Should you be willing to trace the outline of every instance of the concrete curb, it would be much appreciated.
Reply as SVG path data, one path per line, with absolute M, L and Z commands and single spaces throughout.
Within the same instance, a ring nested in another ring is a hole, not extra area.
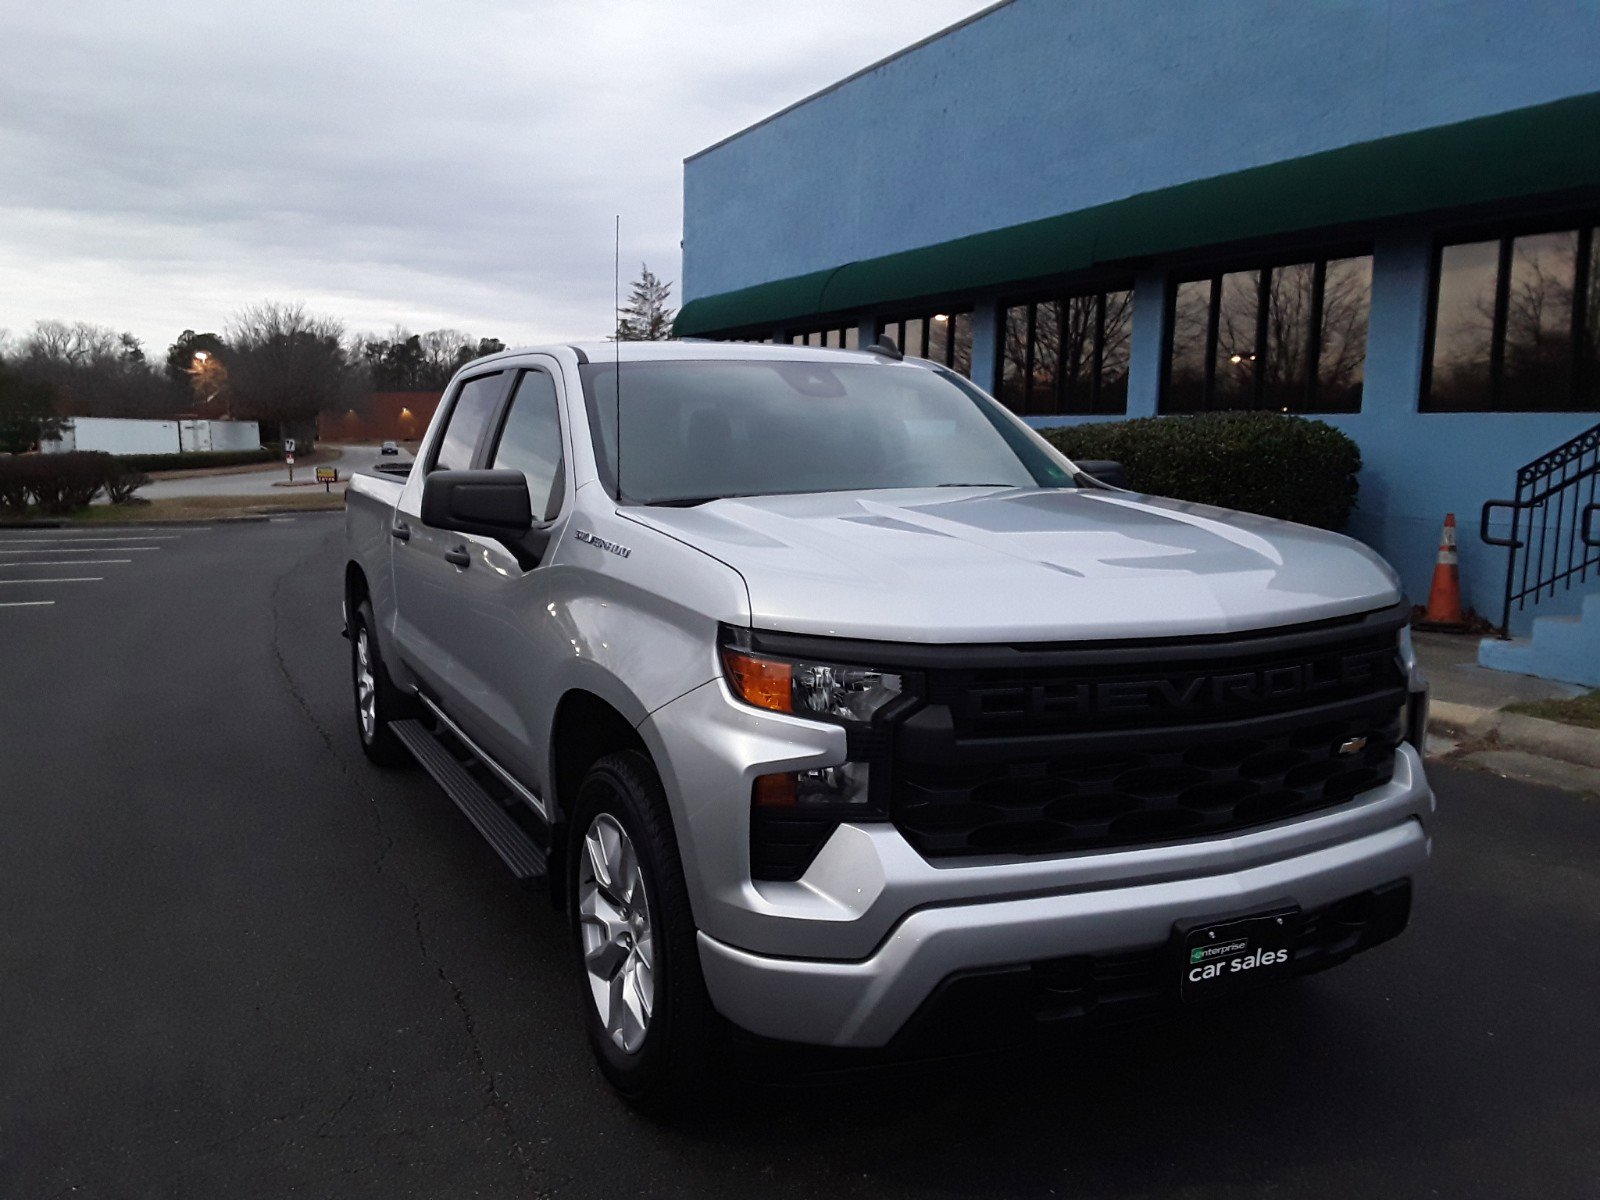
M 1493 738 L 1502 748 L 1524 751 L 1580 766 L 1600 769 L 1600 731 L 1513 713 L 1436 700 L 1430 703 L 1429 731 L 1442 737 L 1473 740 Z
M 289 509 L 263 514 L 136 520 L 81 522 L 73 521 L 0 521 L 0 529 L 85 529 L 142 527 L 147 528 L 178 527 L 188 525 L 266 522 L 278 517 L 307 516 L 343 512 L 342 508 L 329 507 L 317 509 Z

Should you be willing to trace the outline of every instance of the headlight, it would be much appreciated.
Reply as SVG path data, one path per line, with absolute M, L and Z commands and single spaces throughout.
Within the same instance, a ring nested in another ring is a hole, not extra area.
M 846 733 L 846 761 L 812 769 L 761 774 L 754 779 L 750 800 L 750 868 L 755 880 L 784 881 L 798 880 L 840 824 L 887 820 L 887 779 L 868 762 L 883 751 L 883 733 L 872 726 L 876 717 L 905 694 L 901 674 L 869 667 L 819 661 L 798 655 L 782 656 L 750 648 L 748 632 L 725 628 L 719 657 L 730 688 L 740 700 L 757 708 L 843 725 Z
M 780 659 L 755 654 L 734 646 L 722 647 L 723 668 L 732 690 L 742 701 L 767 710 L 865 725 L 884 707 L 902 694 L 902 676 L 872 668 Z

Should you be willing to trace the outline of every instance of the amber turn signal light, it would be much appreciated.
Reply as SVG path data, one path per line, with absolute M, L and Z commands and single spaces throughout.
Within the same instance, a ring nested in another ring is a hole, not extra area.
M 722 652 L 723 662 L 731 685 L 741 699 L 754 706 L 778 712 L 792 712 L 792 668 L 789 663 L 756 657 L 735 649 L 725 648 Z
M 756 778 L 753 788 L 753 804 L 760 808 L 794 807 L 797 803 L 797 775 L 791 771 L 786 773 L 761 775 Z

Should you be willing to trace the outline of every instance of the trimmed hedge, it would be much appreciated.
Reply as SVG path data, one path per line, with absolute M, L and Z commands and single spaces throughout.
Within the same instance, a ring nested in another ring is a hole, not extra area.
M 263 448 L 256 450 L 140 454 L 115 456 L 129 471 L 156 472 L 234 466 L 270 462 L 276 457 L 272 450 Z
M 34 454 L 0 457 L 0 513 L 23 516 L 33 507 L 48 515 L 60 515 L 87 507 L 103 489 L 114 504 L 128 503 L 138 488 L 149 482 L 148 476 L 128 468 L 113 456 L 103 452 L 73 452 L 53 454 Z
M 1071 458 L 1116 460 L 1124 465 L 1131 490 L 1270 516 L 1332 530 L 1342 530 L 1356 502 L 1361 457 L 1358 445 L 1345 434 L 1322 421 L 1264 412 L 1223 412 L 1054 427 L 1039 431 Z

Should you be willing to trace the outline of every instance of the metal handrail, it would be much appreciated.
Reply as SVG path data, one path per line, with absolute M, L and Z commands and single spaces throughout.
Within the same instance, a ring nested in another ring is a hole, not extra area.
M 1600 430 L 1599 423 L 1518 469 L 1516 498 L 1490 500 L 1481 507 L 1479 537 L 1484 544 L 1509 549 L 1499 636 L 1508 638 L 1510 614 L 1513 603 L 1520 609 L 1556 594 L 1557 588 L 1570 589 L 1575 581 L 1586 581 L 1591 570 L 1600 578 L 1600 548 L 1600 535 L 1595 518 L 1600 509 Z M 1490 533 L 1491 514 L 1502 509 L 1511 513 L 1510 537 L 1499 537 Z

